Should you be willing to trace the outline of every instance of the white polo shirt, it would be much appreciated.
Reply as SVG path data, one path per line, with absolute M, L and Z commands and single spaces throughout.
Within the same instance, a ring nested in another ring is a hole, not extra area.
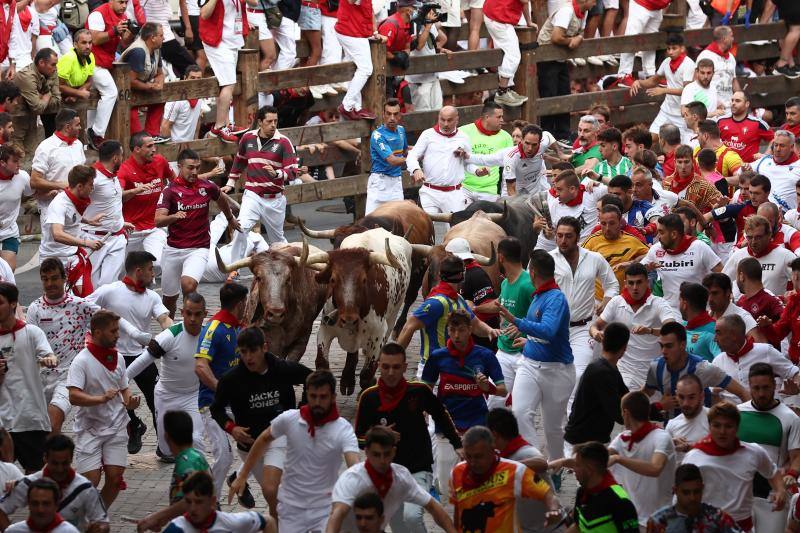
M 332 491 L 337 480 L 344 453 L 350 452 L 359 453 L 358 443 L 352 425 L 342 417 L 315 428 L 314 438 L 308 432 L 308 425 L 300 416 L 299 409 L 293 409 L 282 413 L 269 424 L 274 438 L 286 437 L 288 446 L 285 461 L 285 466 L 278 492 L 278 501 L 287 505 L 307 509 L 330 508 Z
M 741 317 L 745 324 L 745 331 L 748 332 L 757 327 L 757 323 L 751 314 L 731 301 L 721 316 L 730 316 L 735 315 Z
M 84 225 L 83 229 L 88 232 L 101 231 L 114 233 L 122 229 L 124 222 L 122 211 L 122 188 L 116 176 L 109 176 L 97 169 L 94 180 L 93 190 L 90 196 L 91 201 L 84 214 L 84 218 L 90 219 L 102 213 L 106 216 L 100 221 L 99 226 Z
M 4 179 L 0 180 L 0 241 L 10 238 L 19 237 L 19 231 L 17 223 L 17 219 L 19 215 L 22 196 L 30 196 L 34 193 L 30 187 L 30 176 L 26 171 L 21 170 L 10 179 Z
M 391 465 L 393 480 L 390 489 L 382 500 L 384 508 L 384 518 L 381 527 L 385 528 L 391 518 L 406 502 L 423 507 L 431 501 L 432 497 L 429 493 L 421 489 L 407 468 L 401 465 L 393 463 Z M 357 497 L 367 492 L 377 492 L 366 470 L 364 463 L 358 463 L 348 469 L 340 475 L 333 489 L 332 503 L 340 502 L 350 506 L 351 510 L 348 514 L 343 525 L 343 530 L 357 531 L 352 506 Z
M 568 301 L 570 312 L 570 322 L 576 322 L 592 317 L 594 312 L 595 294 L 595 281 L 599 280 L 606 297 L 616 297 L 620 291 L 618 281 L 609 264 L 601 254 L 579 246 L 578 250 L 579 256 L 577 266 L 574 272 L 565 256 L 556 248 L 549 253 L 555 260 L 555 278 L 556 282 Z
M 465 176 L 465 161 L 453 154 L 459 149 L 471 154 L 471 142 L 465 133 L 457 129 L 453 136 L 446 136 L 436 132 L 432 127 L 423 131 L 413 148 L 408 152 L 407 163 L 408 172 L 412 174 L 416 170 L 422 168 L 425 175 L 425 181 L 438 186 L 454 186 L 462 183 Z M 421 165 L 419 159 L 423 159 Z
M 59 224 L 63 226 L 63 232 L 75 237 L 84 238 L 81 229 L 81 216 L 65 192 L 61 190 L 46 209 L 42 233 L 42 238 L 39 249 L 40 258 L 55 257 L 66 258 L 77 254 L 78 247 L 63 244 L 55 241 L 52 231 L 52 224 Z
M 10 432 L 37 431 L 50 431 L 50 424 L 44 390 L 40 374 L 39 360 L 53 353 L 42 330 L 31 324 L 26 324 L 22 329 L 0 336 L 0 354 L 6 361 L 8 369 L 0 389 L 0 426 Z
M 84 152 L 84 147 L 80 140 L 76 140 L 69 145 L 54 134 L 40 142 L 35 151 L 32 162 L 32 171 L 37 171 L 41 173 L 45 180 L 52 182 L 61 182 L 66 184 L 69 171 L 75 166 L 84 164 L 86 160 Z M 51 200 L 38 199 L 38 205 L 41 213 L 45 212 Z
M 108 390 L 113 389 L 121 391 L 128 388 L 128 380 L 126 376 L 124 359 L 120 354 L 117 358 L 117 364 L 114 372 L 110 371 L 91 354 L 85 347 L 76 356 L 69 368 L 66 384 L 66 388 L 75 387 L 90 395 L 101 396 Z M 109 401 L 95 406 L 81 406 L 76 408 L 74 427 L 76 433 L 86 431 L 95 436 L 100 437 L 110 436 L 125 431 L 129 418 L 120 396 Z
M 795 191 L 795 185 L 800 178 L 800 161 L 795 161 L 788 164 L 780 164 L 775 161 L 773 155 L 767 155 L 751 164 L 756 173 L 765 175 L 770 179 L 771 187 L 770 199 L 776 202 L 783 211 L 787 211 L 798 207 Z
M 776 295 L 784 294 L 787 289 L 787 284 L 791 277 L 791 262 L 798 257 L 785 247 L 779 246 L 761 257 L 757 258 L 762 268 L 762 282 L 765 289 Z M 728 259 L 724 266 L 723 271 L 731 280 L 736 280 L 738 266 L 741 260 L 751 257 L 746 247 L 735 249 Z M 733 288 L 734 299 L 738 299 L 741 295 L 738 286 L 735 282 Z
M 748 384 L 749 371 L 753 364 L 760 362 L 767 363 L 771 365 L 775 374 L 783 381 L 790 379 L 797 375 L 800 371 L 790 360 L 768 343 L 754 343 L 753 348 L 737 362 L 730 358 L 726 352 L 722 352 L 715 356 L 712 363 L 741 384 Z M 737 397 L 723 390 L 721 395 L 730 401 L 738 402 Z
M 698 414 L 693 418 L 689 419 L 682 413 L 676 417 L 669 420 L 665 429 L 673 439 L 682 438 L 692 445 L 708 435 L 709 431 L 709 425 L 707 416 L 708 408 L 703 406 Z M 676 460 L 677 464 L 681 463 L 687 452 L 681 452 L 676 450 Z
M 706 243 L 695 239 L 685 251 L 674 255 L 666 252 L 660 242 L 653 245 L 642 261 L 644 265 L 651 263 L 663 263 L 657 272 L 662 281 L 663 293 L 665 298 L 676 311 L 679 307 L 679 295 L 680 285 L 684 282 L 698 282 L 713 269 L 716 265 L 720 264 L 720 259 Z
M 695 64 L 692 59 L 686 56 L 674 73 L 670 65 L 671 60 L 668 57 L 663 60 L 657 71 L 657 75 L 662 76 L 666 79 L 667 87 L 673 89 L 681 89 L 687 84 L 693 81 L 695 72 Z M 677 95 L 666 95 L 664 100 L 661 106 L 661 110 L 670 115 L 681 118 L 681 96 Z
M 199 99 L 193 108 L 187 100 L 176 101 L 168 102 L 165 107 L 163 119 L 172 122 L 170 134 L 172 142 L 188 142 L 196 139 L 197 131 L 197 126 L 202 113 L 202 106 Z

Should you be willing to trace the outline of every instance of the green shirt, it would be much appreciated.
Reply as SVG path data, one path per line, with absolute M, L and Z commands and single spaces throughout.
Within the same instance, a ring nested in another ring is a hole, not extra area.
M 95 63 L 94 54 L 90 54 L 89 61 L 82 65 L 79 62 L 74 48 L 58 60 L 57 69 L 59 78 L 71 87 L 76 88 L 80 87 L 87 81 L 88 77 L 94 75 Z
M 695 235 L 697 239 L 703 242 L 709 246 L 713 245 L 712 244 L 710 239 L 705 233 L 701 231 L 697 231 Z
M 203 454 L 191 447 L 182 451 L 176 456 L 174 465 L 173 474 L 170 484 L 170 504 L 175 503 L 183 498 L 182 484 L 191 475 L 196 472 L 203 471 L 209 472 L 209 466 Z
M 622 156 L 619 162 L 615 165 L 610 164 L 607 160 L 603 160 L 596 164 L 593 170 L 602 177 L 610 179 L 618 175 L 628 175 L 632 167 L 631 161 L 627 157 Z
M 576 168 L 582 165 L 589 159 L 593 158 L 598 160 L 598 161 L 602 160 L 602 156 L 600 152 L 599 144 L 596 144 L 586 151 L 574 154 L 570 162 Z
M 500 297 L 500 303 L 512 313 L 515 317 L 522 318 L 526 316 L 532 300 L 532 295 L 534 288 L 528 271 L 523 270 L 513 284 L 509 283 L 508 279 L 504 279 L 501 284 Z M 513 348 L 513 338 L 502 334 L 498 339 L 498 349 L 511 354 L 522 352 L 522 348 Z M 510 324 L 503 318 L 500 326 L 502 330 Z
M 509 133 L 501 129 L 497 134 L 491 135 L 485 135 L 478 130 L 476 125 L 473 123 L 458 128 L 470 139 L 471 149 L 471 153 L 484 155 L 494 153 L 505 148 L 513 147 L 513 139 Z M 499 194 L 499 187 L 500 171 L 499 167 L 489 167 L 489 173 L 485 176 L 477 176 L 466 172 L 463 186 L 471 191 L 492 194 Z

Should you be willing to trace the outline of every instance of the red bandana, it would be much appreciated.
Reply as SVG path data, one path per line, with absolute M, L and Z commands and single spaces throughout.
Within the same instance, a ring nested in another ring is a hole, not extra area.
M 395 409 L 404 396 L 408 386 L 407 380 L 403 377 L 395 387 L 389 387 L 380 377 L 377 384 L 380 403 L 378 411 L 383 412 L 389 412 Z
M 737 437 L 734 447 L 729 449 L 724 449 L 718 446 L 710 434 L 694 444 L 693 448 L 698 449 L 711 456 L 720 456 L 731 455 L 743 447 L 743 446 Z
M 572 0 L 572 4 L 575 16 L 579 19 L 583 19 L 584 18 L 586 13 L 585 12 L 581 10 L 576 1 L 577 0 Z
M 484 127 L 482 123 L 482 119 L 479 118 L 479 119 L 475 121 L 475 125 L 478 131 L 482 134 L 488 136 L 492 136 L 498 134 L 500 130 L 496 131 L 492 131 L 488 130 Z
M 731 56 L 731 51 L 729 50 L 723 53 L 716 42 L 712 42 L 709 46 L 707 46 L 705 50 L 712 52 L 716 54 L 725 59 L 727 59 Z
M 784 243 L 776 243 L 773 239 L 769 244 L 765 250 L 761 254 L 756 254 L 752 249 L 748 243 L 747 250 L 749 255 L 757 259 L 763 257 L 782 245 Z
M 446 342 L 446 346 L 448 353 L 459 361 L 459 365 L 463 368 L 465 364 L 465 359 L 474 348 L 474 340 L 470 337 L 467 347 L 464 351 L 459 350 L 452 341 L 452 339 L 448 339 Z
M 430 292 L 426 298 L 430 298 L 436 295 L 442 295 L 452 300 L 458 300 L 458 294 L 456 290 L 448 283 L 441 280 Z
M 646 422 L 635 431 L 629 434 L 624 433 L 620 435 L 621 440 L 628 443 L 628 451 L 631 451 L 634 445 L 635 444 L 642 441 L 648 434 L 654 430 L 659 429 L 658 426 L 649 422 Z
M 521 159 L 526 159 L 530 157 L 526 156 L 522 143 L 519 143 L 517 148 Z M 535 154 L 534 156 L 531 157 L 535 157 Z
M 589 496 L 597 494 L 617 484 L 617 481 L 609 471 L 606 472 L 599 484 L 590 488 L 586 488 L 582 493 L 582 502 L 580 503 L 585 503 Z
M 623 298 L 631 307 L 643 305 L 651 294 L 651 290 L 648 288 L 645 293 L 643 297 L 639 300 L 635 300 L 629 292 L 627 287 L 625 287 L 621 294 Z
M 16 0 L 12 0 L 9 2 L 0 2 L 0 5 L 8 4 L 9 8 L 7 19 L 2 16 L 2 12 L 0 12 L 0 61 L 5 61 L 8 56 L 9 51 L 10 37 L 13 26 L 13 19 L 17 12 L 16 7 Z
M 114 177 L 114 173 L 108 170 L 103 164 L 98 161 L 91 166 L 95 169 L 102 174 L 109 178 L 113 178 Z
M 738 363 L 741 358 L 751 351 L 754 345 L 754 341 L 752 337 L 747 337 L 747 338 L 743 346 L 734 354 L 727 352 L 728 357 L 732 359 L 734 362 Z
M 687 56 L 687 52 L 683 52 L 682 54 L 675 58 L 670 60 L 669 65 L 671 72 L 675 73 L 681 65 Z
M 93 292 L 93 285 L 91 280 L 92 268 L 92 264 L 87 252 L 79 246 L 76 253 L 78 260 L 74 265 L 67 269 L 67 287 L 72 287 L 72 293 L 79 297 L 85 297 L 89 295 Z M 80 289 L 78 287 L 78 281 L 82 281 Z
M 539 294 L 541 294 L 547 291 L 555 289 L 560 289 L 554 278 L 552 278 L 545 282 L 535 289 L 535 290 L 532 294 L 532 298 Z
M 687 321 L 686 328 L 688 330 L 692 330 L 703 326 L 709 323 L 715 322 L 715 321 L 706 310 L 705 310 L 693 318 Z
M 16 341 L 15 340 L 15 333 L 25 327 L 26 323 L 22 320 L 16 319 L 14 325 L 9 329 L 4 329 L 0 328 L 0 336 L 10 334 L 12 335 L 12 340 Z
M 317 420 L 313 418 L 310 408 L 307 404 L 301 407 L 299 411 L 301 418 L 307 422 L 309 435 L 313 438 L 315 435 L 315 428 L 320 427 L 329 422 L 331 422 L 339 418 L 339 412 L 336 404 L 334 403 L 331 409 L 327 415 L 321 419 Z
M 502 458 L 508 458 L 520 449 L 525 446 L 529 445 L 528 441 L 527 441 L 520 435 L 518 435 L 506 443 L 506 446 L 500 452 Z
M 665 252 L 671 255 L 676 255 L 685 252 L 691 245 L 696 239 L 696 238 L 692 236 L 688 236 L 684 235 L 681 240 L 676 247 L 672 249 L 664 247 Z
M 695 178 L 694 174 L 684 178 L 679 176 L 677 172 L 675 172 L 667 178 L 665 178 L 666 186 L 667 190 L 672 192 L 678 194 L 684 190 Z
M 73 204 L 77 212 L 81 215 L 83 214 L 90 203 L 90 198 L 79 198 L 73 194 L 71 190 L 68 188 L 63 190 L 66 195 L 70 200 Z
M 198 98 L 194 98 L 192 99 L 188 99 L 188 102 L 190 106 L 190 108 L 194 109 L 196 106 L 199 100 Z
M 454 128 L 454 131 L 450 133 L 446 133 L 440 130 L 438 123 L 433 128 L 435 132 L 441 135 L 449 138 L 453 137 L 457 134 L 458 130 Z
M 56 131 L 54 134 L 55 136 L 70 146 L 77 140 L 77 137 L 68 137 L 64 135 L 59 131 Z
M 218 320 L 218 321 L 229 325 L 235 328 L 242 326 L 240 320 L 236 318 L 233 314 L 228 311 L 224 310 L 220 310 L 211 317 L 212 320 Z
M 70 468 L 66 479 L 62 482 L 57 482 L 62 490 L 66 489 L 69 485 L 75 479 L 76 473 L 74 469 Z M 48 477 L 46 478 L 54 479 L 50 474 L 47 466 L 45 466 L 43 470 L 43 477 Z
M 14 174 L 6 175 L 1 171 L 0 172 L 0 181 L 9 181 L 13 179 L 15 175 Z
M 785 161 L 781 162 L 777 162 L 773 156 L 773 161 L 774 161 L 776 165 L 782 166 L 789 165 L 796 162 L 800 159 L 793 151 Z
M 52 531 L 65 521 L 64 520 L 59 513 L 56 513 L 54 517 L 52 522 L 43 528 L 39 528 L 33 524 L 30 518 L 26 519 L 26 523 L 29 529 L 33 533 L 48 533 Z
M 467 468 L 462 484 L 463 490 L 468 491 L 478 488 L 488 481 L 494 474 L 500 462 L 500 457 L 496 455 L 494 464 L 482 475 L 477 475 L 472 472 L 471 469 Z
M 187 512 L 183 515 L 186 520 L 200 533 L 208 533 L 209 529 L 214 523 L 216 519 L 216 511 L 212 511 L 208 518 L 203 522 L 199 523 L 193 523 Z
M 573 199 L 563 204 L 571 207 L 575 207 L 582 204 L 583 199 L 583 195 L 586 189 L 584 185 L 580 185 L 579 190 L 577 196 Z M 549 190 L 550 195 L 555 198 L 558 198 L 558 195 L 554 187 Z M 560 198 L 558 202 L 561 202 Z
M 393 481 L 393 474 L 391 465 L 385 473 L 378 472 L 371 464 L 368 459 L 365 463 L 365 469 L 377 492 L 381 499 L 385 498 L 391 488 Z
M 114 372 L 117 366 L 118 358 L 118 351 L 114 348 L 108 348 L 95 344 L 89 333 L 86 336 L 86 348 L 95 358 L 99 362 L 110 372 Z
M 132 291 L 140 294 L 146 292 L 146 287 L 140 284 L 128 276 L 125 276 L 122 280 L 125 285 Z

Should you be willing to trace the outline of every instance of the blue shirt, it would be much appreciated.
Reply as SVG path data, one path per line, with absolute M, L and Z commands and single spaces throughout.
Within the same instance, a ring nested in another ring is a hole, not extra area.
M 445 347 L 448 339 L 446 324 L 449 314 L 458 309 L 463 309 L 470 313 L 471 317 L 475 316 L 464 299 L 459 295 L 456 302 L 441 294 L 437 294 L 424 300 L 417 309 L 413 312 L 413 316 L 420 320 L 425 325 L 421 331 L 421 337 L 420 365 L 424 365 L 429 355 L 435 350 Z
M 553 289 L 534 295 L 534 296 L 525 318 L 517 318 L 513 324 L 524 334 L 530 337 L 525 344 L 522 352 L 524 357 L 543 362 L 557 362 L 567 364 L 572 364 L 574 360 L 569 340 L 569 325 L 570 313 L 568 303 L 564 294 L 559 290 Z
M 198 353 L 194 355 L 196 359 L 205 359 L 209 361 L 209 365 L 214 375 L 218 379 L 230 370 L 238 365 L 240 361 L 240 357 L 237 345 L 238 328 L 216 319 L 212 317 L 211 321 L 204 325 L 199 336 Z M 202 408 L 212 405 L 215 393 L 201 382 L 199 388 L 198 407 Z
M 714 357 L 721 351 L 715 340 L 715 323 L 713 321 L 694 329 L 687 329 L 687 342 L 686 351 L 691 354 L 695 355 L 702 358 L 707 361 L 712 362 Z M 682 324 L 686 325 L 685 320 Z
M 478 386 L 475 377 L 479 372 L 490 378 L 496 385 L 503 383 L 504 375 L 493 351 L 476 344 L 464 360 L 464 366 L 461 366 L 458 358 L 450 354 L 446 347 L 433 351 L 424 366 L 421 380 L 433 387 L 438 380 L 438 395 L 451 417 L 458 431 L 464 431 L 476 425 L 485 425 L 488 409 L 484 394 Z
M 634 199 L 631 207 L 625 215 L 627 223 L 641 230 L 647 225 L 648 221 L 646 217 L 648 212 L 653 208 L 653 205 L 649 202 L 642 200 Z M 653 236 L 646 236 L 647 242 L 652 245 L 653 240 Z
M 402 166 L 392 166 L 385 160 L 391 155 L 403 157 L 408 149 L 408 145 L 404 127 L 398 125 L 396 131 L 389 130 L 385 125 L 382 125 L 372 133 L 370 140 L 370 154 L 372 163 L 371 172 L 383 174 L 391 176 L 400 177 L 402 170 Z

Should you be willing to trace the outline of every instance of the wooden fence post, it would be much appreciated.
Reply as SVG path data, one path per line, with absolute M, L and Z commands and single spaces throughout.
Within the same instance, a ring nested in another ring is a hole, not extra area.
M 118 95 L 116 104 L 112 113 L 107 131 L 106 138 L 118 140 L 122 145 L 125 155 L 129 154 L 130 128 L 130 107 L 131 90 L 129 74 L 130 67 L 127 63 L 117 62 L 113 66 L 111 73 L 114 82 L 118 89 Z
M 528 97 L 528 100 L 523 104 L 521 112 L 521 119 L 533 123 L 538 123 L 538 117 L 536 111 L 536 103 L 538 99 L 538 90 L 537 67 L 534 56 L 537 43 L 538 31 L 534 28 L 526 27 L 524 28 L 516 28 L 521 54 L 521 61 L 516 73 L 514 80 L 514 90 L 519 94 Z
M 239 79 L 239 85 L 241 92 L 234 100 L 234 121 L 237 126 L 245 126 L 249 127 L 252 121 L 252 116 L 249 112 L 249 107 L 254 100 L 256 109 L 258 105 L 258 86 L 259 52 L 257 49 L 242 49 L 238 51 L 237 72 Z

